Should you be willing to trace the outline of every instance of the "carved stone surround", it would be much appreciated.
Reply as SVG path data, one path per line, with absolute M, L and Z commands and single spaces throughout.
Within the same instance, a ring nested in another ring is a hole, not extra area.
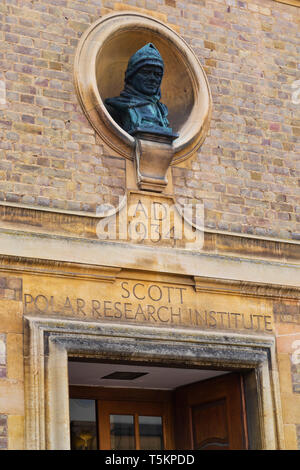
M 135 326 L 128 327 L 117 324 L 110 324 L 59 319 L 51 319 L 27 316 L 25 320 L 25 390 L 26 424 L 26 449 L 52 449 L 61 450 L 70 448 L 68 388 L 68 357 L 119 360 L 133 360 L 137 363 L 148 363 L 179 367 L 187 365 L 202 368 L 208 367 L 218 369 L 243 370 L 255 378 L 257 398 L 257 421 L 251 425 L 256 428 L 250 440 L 254 448 L 271 449 L 279 449 L 283 447 L 281 411 L 278 384 L 278 375 L 275 357 L 274 339 L 269 337 L 251 336 L 231 334 L 206 333 L 189 330 L 157 329 Z

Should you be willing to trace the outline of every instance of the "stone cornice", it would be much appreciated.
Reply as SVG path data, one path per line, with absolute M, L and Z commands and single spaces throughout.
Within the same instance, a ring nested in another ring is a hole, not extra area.
M 194 285 L 195 292 L 223 294 L 245 296 L 263 298 L 269 298 L 275 300 L 289 299 L 296 300 L 300 300 L 300 286 L 248 281 L 216 277 L 196 276 L 160 273 L 158 277 L 150 271 L 136 269 L 136 270 L 110 266 L 86 264 L 71 262 L 66 262 L 55 260 L 48 260 L 37 258 L 18 257 L 5 255 L 0 255 L 0 271 L 5 272 L 12 272 L 19 275 L 26 274 L 51 277 L 87 280 L 99 282 L 114 283 L 116 279 L 120 277 L 126 279 L 153 280 L 175 284 L 188 285 Z
M 251 282 L 290 286 L 299 285 L 300 271 L 299 257 L 295 260 L 285 260 L 282 256 L 275 259 L 260 259 L 254 255 L 250 258 L 236 255 L 201 251 L 195 252 L 187 250 L 161 247 L 151 247 L 142 245 L 117 242 L 111 242 L 71 237 L 63 237 L 55 235 L 0 229 L 0 251 L 3 261 L 2 265 L 4 269 L 10 268 L 6 261 L 10 258 L 15 261 L 19 259 L 31 260 L 27 265 L 39 265 L 44 262 L 53 264 L 49 272 L 56 272 L 59 262 L 66 266 L 70 263 L 82 266 L 92 266 L 96 268 L 100 266 L 109 266 L 113 268 L 169 274 L 175 275 L 230 279 Z
M 238 295 L 264 298 L 269 297 L 273 299 L 291 299 L 300 300 L 300 287 L 294 286 L 279 285 L 271 284 L 240 281 L 235 280 L 200 277 L 195 276 L 194 279 L 195 283 L 194 287 L 197 292 L 205 292 L 234 295 Z
M 300 0 L 274 0 L 277 2 L 282 3 L 293 6 L 300 7 Z
M 104 266 L 99 266 L 76 263 L 71 263 L 52 260 L 46 260 L 38 258 L 28 258 L 0 255 L 0 271 L 8 271 L 21 274 L 30 274 L 43 275 L 57 277 L 65 277 L 74 279 L 90 280 L 114 283 L 117 275 L 121 272 L 121 268 Z
M 24 235 L 58 237 L 62 239 L 74 240 L 74 243 L 78 240 L 98 242 L 97 231 L 97 224 L 101 218 L 97 214 L 72 213 L 63 212 L 52 210 L 14 205 L 7 205 L 0 202 L 0 230 L 15 233 L 24 233 Z M 272 260 L 278 262 L 300 264 L 300 242 L 293 240 L 287 240 L 236 233 L 225 232 L 207 229 L 205 229 L 202 253 L 239 257 L 240 258 Z M 114 243 L 109 240 L 108 244 Z M 161 247 L 155 245 L 156 249 Z

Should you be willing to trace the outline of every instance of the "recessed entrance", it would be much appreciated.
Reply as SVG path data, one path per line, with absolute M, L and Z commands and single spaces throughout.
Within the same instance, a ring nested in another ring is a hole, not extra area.
M 237 372 L 184 368 L 143 366 L 130 364 L 94 363 L 75 361 L 70 361 L 68 366 L 70 389 L 70 418 L 71 448 L 83 450 L 169 450 L 184 449 L 205 450 L 248 449 L 246 409 L 245 408 L 243 376 Z
M 277 374 L 274 338 L 266 335 L 247 335 L 174 328 L 150 328 L 146 326 L 117 324 L 31 316 L 25 316 L 25 375 L 26 449 L 70 449 L 70 387 L 68 375 L 68 362 L 76 358 L 82 361 L 119 364 L 162 367 L 166 369 L 176 368 L 182 371 L 188 369 L 227 371 L 243 377 L 245 396 L 249 449 L 271 449 L 282 448 L 282 422 Z M 178 396 L 180 406 L 174 407 L 183 411 L 183 418 L 175 414 L 174 432 L 178 423 L 186 429 L 187 442 L 176 444 L 179 449 L 190 448 L 193 438 L 194 448 L 199 448 L 199 434 L 190 418 L 207 412 L 200 402 L 195 402 L 194 397 L 199 397 L 199 391 L 193 392 L 191 383 L 175 389 L 175 393 L 186 387 L 184 401 Z M 225 374 L 208 380 L 224 380 L 232 374 Z M 215 415 L 219 417 L 222 413 L 220 406 L 215 406 Z M 219 388 L 215 384 L 209 392 L 205 392 L 206 397 Z M 232 420 L 228 418 L 227 422 L 230 431 Z M 91 396 L 86 399 L 104 399 Z M 124 394 L 121 399 L 129 401 Z M 143 374 L 138 381 L 148 376 Z M 89 389 L 97 390 L 95 385 Z M 105 400 L 112 399 L 110 394 Z M 132 390 L 128 387 L 122 390 Z M 215 401 L 220 401 L 217 395 Z

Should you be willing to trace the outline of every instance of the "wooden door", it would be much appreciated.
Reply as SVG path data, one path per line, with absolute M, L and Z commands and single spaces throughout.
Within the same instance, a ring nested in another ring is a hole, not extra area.
M 97 405 L 99 445 L 101 450 L 164 450 L 173 448 L 172 410 L 170 401 L 158 401 L 154 402 L 142 401 L 129 401 L 121 400 L 98 400 Z M 145 393 L 146 398 L 148 393 Z
M 175 436 L 176 448 L 181 449 L 204 450 L 234 450 L 247 448 L 247 437 L 245 415 L 245 410 L 241 377 L 239 374 L 226 374 L 226 375 L 180 388 L 175 391 L 175 429 L 177 429 Z
M 82 401 L 79 414 L 70 415 L 71 423 L 72 449 L 93 449 L 97 448 L 103 450 L 169 450 L 174 449 L 172 391 L 158 390 L 125 389 L 96 387 L 70 386 L 70 399 Z M 83 418 L 88 405 L 88 420 Z M 96 414 L 91 418 L 93 408 L 97 410 Z M 86 441 L 88 435 L 90 439 L 87 446 Z

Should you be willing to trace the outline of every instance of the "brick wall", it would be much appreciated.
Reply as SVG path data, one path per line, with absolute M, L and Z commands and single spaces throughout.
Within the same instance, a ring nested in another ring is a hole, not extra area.
M 22 279 L 11 276 L 6 276 L 2 273 L 0 280 L 0 450 L 5 449 L 22 449 L 24 440 L 24 381 L 23 358 L 23 342 Z
M 299 48 L 300 44 L 299 23 L 299 8 L 275 3 L 271 0 L 257 1 L 228 1 L 219 2 L 201 2 L 206 4 L 201 11 L 192 3 L 184 14 L 190 25 L 184 36 L 199 56 L 206 71 L 213 95 L 214 106 L 211 137 L 207 139 L 198 155 L 191 164 L 189 169 L 175 169 L 177 195 L 203 201 L 206 209 L 206 225 L 214 229 L 286 238 L 300 239 L 300 171 L 299 163 L 300 141 L 300 104 L 293 103 L 294 83 L 300 76 Z
M 95 134 L 82 112 L 74 92 L 73 81 L 73 64 L 77 43 L 82 33 L 100 16 L 128 5 L 128 8 L 141 8 L 143 12 L 156 13 L 170 25 L 175 25 L 184 39 L 190 44 L 204 66 L 212 91 L 214 105 L 211 130 L 199 154 L 180 168 L 174 169 L 175 190 L 178 200 L 190 199 L 203 202 L 205 206 L 205 221 L 208 228 L 300 240 L 300 169 L 299 165 L 300 105 L 293 103 L 294 83 L 300 78 L 299 51 L 300 43 L 299 8 L 268 0 L 131 0 L 123 2 L 92 0 L 2 0 L 0 7 L 0 38 L 1 42 L 0 67 L 0 197 L 2 201 L 71 210 L 94 211 L 103 203 L 114 203 L 125 187 L 125 174 L 124 163 L 118 167 L 111 163 L 110 152 Z

